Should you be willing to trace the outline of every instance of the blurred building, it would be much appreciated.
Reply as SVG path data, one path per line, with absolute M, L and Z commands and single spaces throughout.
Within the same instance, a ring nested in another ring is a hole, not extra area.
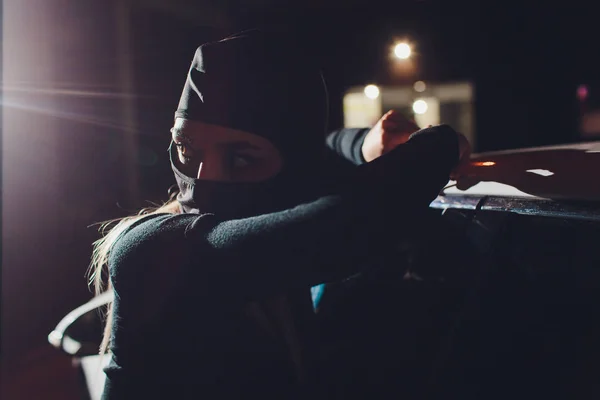
M 462 133 L 476 146 L 476 138 L 474 115 L 474 88 L 470 82 L 459 82 L 439 84 L 419 81 L 412 86 L 385 86 L 381 87 L 370 85 L 350 88 L 345 94 L 343 99 L 344 127 L 360 127 L 371 126 L 386 112 L 391 109 L 399 111 L 415 121 L 421 127 L 443 123 L 448 124 Z

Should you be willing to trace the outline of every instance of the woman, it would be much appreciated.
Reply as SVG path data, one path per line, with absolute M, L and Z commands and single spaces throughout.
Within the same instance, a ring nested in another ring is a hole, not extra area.
M 380 156 L 396 144 L 383 134 L 383 123 L 393 125 L 397 114 L 387 114 L 375 129 L 333 133 L 328 144 L 360 167 L 335 185 L 324 185 L 325 156 L 323 143 L 327 106 L 325 89 L 318 69 L 292 43 L 257 33 L 248 33 L 201 46 L 195 54 L 175 117 L 169 154 L 179 192 L 176 198 L 159 209 L 121 220 L 96 246 L 93 263 L 97 288 L 102 288 L 101 269 L 107 266 L 116 297 L 108 318 L 103 348 L 112 352 L 104 395 L 105 399 L 138 398 L 298 398 L 316 381 L 311 364 L 315 343 L 310 331 L 311 306 L 309 288 L 320 283 L 349 276 L 382 257 L 393 247 L 387 228 L 408 235 L 444 184 L 469 144 L 446 125 L 421 130 L 387 155 Z

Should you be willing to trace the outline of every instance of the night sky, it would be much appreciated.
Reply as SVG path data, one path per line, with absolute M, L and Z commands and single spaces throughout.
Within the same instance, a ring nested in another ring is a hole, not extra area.
M 577 140 L 578 106 L 575 95 L 578 84 L 590 84 L 591 102 L 600 86 L 600 55 L 592 9 L 525 5 L 486 8 L 481 5 L 442 5 L 426 1 L 398 4 L 392 7 L 376 2 L 344 8 L 300 8 L 235 13 L 235 25 L 220 30 L 158 10 L 135 8 L 129 21 L 133 40 L 127 56 L 132 66 L 133 124 L 130 135 L 140 144 L 133 154 L 124 151 L 126 132 L 122 128 L 123 98 L 48 95 L 20 90 L 33 87 L 116 93 L 124 91 L 120 75 L 119 40 L 111 2 L 42 0 L 29 0 L 30 8 L 17 4 L 5 8 L 4 72 L 6 102 L 22 106 L 4 108 L 4 162 L 13 168 L 4 170 L 4 241 L 2 293 L 3 356 L 17 356 L 36 346 L 45 346 L 46 335 L 66 313 L 90 297 L 84 276 L 96 231 L 87 227 L 92 223 L 128 214 L 151 200 L 165 200 L 168 186 L 174 184 L 167 157 L 170 125 L 193 53 L 198 45 L 242 28 L 265 27 L 294 31 L 314 45 L 314 56 L 320 59 L 330 91 L 332 129 L 342 125 L 341 98 L 347 88 L 374 82 L 381 85 L 398 83 L 388 72 L 388 52 L 395 36 L 406 37 L 415 42 L 420 80 L 440 82 L 469 79 L 475 83 L 476 132 L 480 151 L 573 142 Z M 135 190 L 122 171 L 126 165 L 140 178 Z

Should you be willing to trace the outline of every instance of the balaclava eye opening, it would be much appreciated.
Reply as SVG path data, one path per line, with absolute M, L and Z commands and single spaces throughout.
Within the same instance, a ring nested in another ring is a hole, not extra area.
M 189 177 L 180 172 L 175 161 L 177 157 L 175 146 L 170 147 L 171 163 L 180 192 L 178 198 L 184 212 L 213 213 L 224 218 L 234 218 L 260 214 L 287 208 L 302 202 L 309 197 L 323 159 L 325 129 L 327 122 L 327 94 L 321 73 L 307 50 L 296 41 L 288 37 L 271 35 L 257 31 L 249 31 L 215 42 L 208 43 L 198 48 L 193 59 L 175 117 L 227 127 L 252 133 L 270 140 L 280 152 L 283 159 L 283 168 L 274 178 L 258 183 L 231 183 L 208 181 Z

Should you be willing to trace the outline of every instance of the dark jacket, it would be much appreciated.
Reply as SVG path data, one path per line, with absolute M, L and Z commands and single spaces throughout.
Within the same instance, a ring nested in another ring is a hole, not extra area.
M 104 399 L 270 398 L 295 398 L 304 396 L 318 381 L 311 364 L 316 346 L 311 327 L 312 306 L 308 288 L 320 283 L 344 278 L 360 271 L 388 252 L 399 235 L 409 234 L 448 179 L 449 173 L 458 161 L 458 142 L 455 132 L 445 125 L 419 131 L 405 144 L 374 161 L 355 168 L 334 193 L 285 211 L 238 220 L 220 221 L 217 216 L 189 214 L 148 216 L 137 222 L 119 237 L 111 252 L 109 262 L 110 276 L 115 293 L 111 364 L 105 369 L 107 377 Z M 366 130 L 333 133 L 328 139 L 328 146 L 356 164 L 361 162 L 360 148 Z

